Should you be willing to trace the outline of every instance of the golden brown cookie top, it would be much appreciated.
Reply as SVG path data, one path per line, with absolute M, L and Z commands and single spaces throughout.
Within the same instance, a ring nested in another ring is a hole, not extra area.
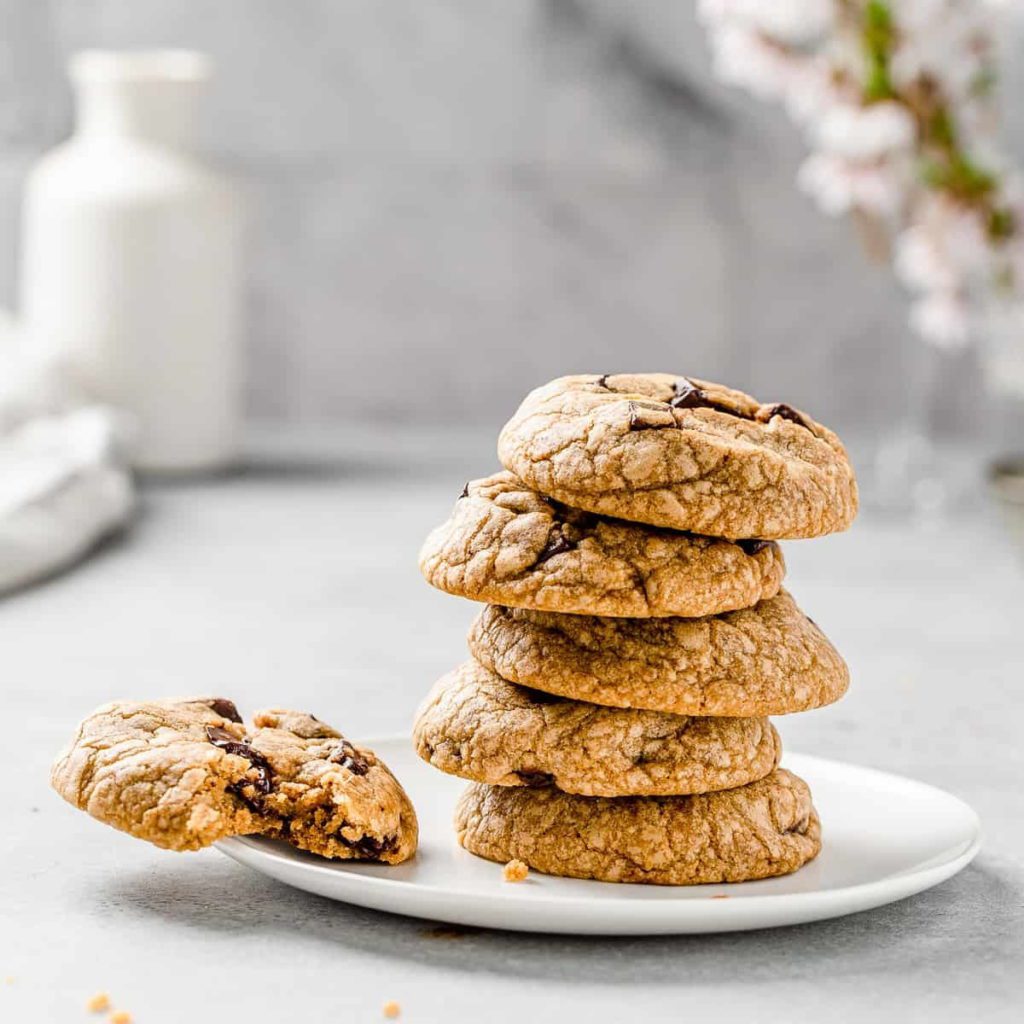
M 439 680 L 417 713 L 412 736 L 419 756 L 440 770 L 475 781 L 508 786 L 532 786 L 550 784 L 566 792 L 604 796 L 656 795 L 707 792 L 743 785 L 769 774 L 777 765 L 782 746 L 774 729 L 765 718 L 697 718 L 651 711 L 615 709 L 552 696 L 509 683 L 474 661 L 468 661 Z
M 759 541 L 733 542 L 613 519 L 574 509 L 532 490 L 507 471 L 466 485 L 448 520 L 429 535 L 420 553 L 420 568 L 428 582 L 442 590 L 471 599 L 547 611 L 608 616 L 698 616 L 749 606 L 778 591 L 786 569 L 777 544 Z
M 709 382 L 666 374 L 621 374 L 564 376 L 531 392 L 502 431 L 498 447 L 500 462 L 531 487 L 575 507 L 635 521 L 720 537 L 775 539 L 814 537 L 847 528 L 858 511 L 857 485 L 845 451 L 837 436 L 802 412 L 782 403 L 762 404 L 746 394 Z
M 232 702 L 221 697 L 143 702 L 118 701 L 100 707 L 81 723 L 74 739 L 52 768 L 51 783 L 64 799 L 105 823 L 162 847 L 175 850 L 196 850 L 228 836 L 258 834 L 282 838 L 299 847 L 329 857 L 400 862 L 414 853 L 417 836 L 415 812 L 398 782 L 371 751 L 352 744 L 331 727 L 306 714 L 280 710 L 259 712 L 248 729 Z
M 525 789 L 472 784 L 456 807 L 456 827 L 460 844 L 472 853 L 503 864 L 516 857 L 537 871 L 555 875 L 612 881 L 678 885 L 750 880 L 790 873 L 817 855 L 820 849 L 820 827 L 806 782 L 781 768 L 760 780 L 738 788 L 693 796 L 601 798 L 571 795 L 552 788 Z
M 842 697 L 850 683 L 847 665 L 819 627 L 802 612 L 790 594 L 784 591 L 749 608 L 704 618 L 608 619 L 487 606 L 471 627 L 468 640 L 472 656 L 508 680 L 559 695 L 610 706 L 644 708 L 682 714 L 744 717 L 793 713 L 826 705 Z

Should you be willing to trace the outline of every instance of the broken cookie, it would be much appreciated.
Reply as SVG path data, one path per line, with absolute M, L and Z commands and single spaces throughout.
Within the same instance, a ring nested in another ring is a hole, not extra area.
M 329 858 L 403 862 L 416 851 L 417 821 L 411 802 L 394 776 L 372 751 L 353 745 L 336 730 L 308 714 L 276 709 L 259 712 L 248 729 L 232 702 L 221 697 L 144 702 L 115 702 L 100 707 L 82 722 L 72 743 L 56 762 L 50 775 L 53 788 L 66 800 L 104 823 L 170 850 L 197 850 L 229 836 L 258 834 L 282 839 L 298 847 Z

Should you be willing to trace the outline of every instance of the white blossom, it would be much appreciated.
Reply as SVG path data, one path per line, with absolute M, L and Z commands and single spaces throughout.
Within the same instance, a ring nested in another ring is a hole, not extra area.
M 759 98 L 765 100 L 780 98 L 786 94 L 793 69 L 791 60 L 783 50 L 741 27 L 728 25 L 715 33 L 712 42 L 714 72 L 725 83 L 745 88 Z
M 698 9 L 699 18 L 707 24 L 714 26 L 729 22 L 788 45 L 801 45 L 820 38 L 831 29 L 835 21 L 836 9 L 834 0 L 746 0 L 701 0 Z
M 912 225 L 897 235 L 894 246 L 894 268 L 898 276 L 908 288 L 920 291 L 953 289 L 959 282 L 959 276 L 933 233 L 923 225 Z
M 894 102 L 882 102 L 866 106 L 834 105 L 823 113 L 815 126 L 814 135 L 818 146 L 827 153 L 854 161 L 866 162 L 884 157 L 895 151 L 906 151 L 914 142 L 917 135 L 914 120 L 905 108 Z
M 925 339 L 941 348 L 952 350 L 964 347 L 970 339 L 970 321 L 967 303 L 960 292 L 934 291 L 912 303 L 908 320 L 912 328 Z
M 814 153 L 805 160 L 798 172 L 798 185 L 815 199 L 824 212 L 835 217 L 858 209 L 888 218 L 899 212 L 903 198 L 901 177 L 890 164 L 883 162 L 868 164 L 857 163 L 826 153 Z

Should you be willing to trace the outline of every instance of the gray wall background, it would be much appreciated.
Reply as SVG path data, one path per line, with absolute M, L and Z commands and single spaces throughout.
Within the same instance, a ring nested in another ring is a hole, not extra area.
M 704 37 L 690 3 L 663 0 L 0 0 L 0 296 L 13 302 L 20 184 L 34 157 L 69 132 L 72 114 L 63 69 L 68 54 L 85 46 L 187 45 L 210 51 L 219 68 L 206 119 L 206 148 L 248 185 L 254 204 L 249 304 L 250 408 L 255 417 L 314 422 L 337 419 L 480 423 L 500 421 L 527 388 L 562 372 L 662 369 L 715 378 L 806 407 L 843 428 L 886 428 L 902 407 L 906 366 L 918 357 L 905 327 L 905 307 L 889 272 L 862 257 L 848 224 L 824 219 L 793 183 L 804 145 L 782 113 L 712 81 Z M 955 368 L 949 415 L 969 412 L 978 384 L 969 359 Z

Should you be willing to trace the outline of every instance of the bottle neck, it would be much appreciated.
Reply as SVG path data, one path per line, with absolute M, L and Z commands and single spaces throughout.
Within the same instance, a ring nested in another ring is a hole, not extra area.
M 191 150 L 194 145 L 198 102 L 206 83 L 207 75 L 198 73 L 184 74 L 179 66 L 169 64 L 166 55 L 96 54 L 82 54 L 72 61 L 71 74 L 76 100 L 76 136 L 91 138 L 125 138 L 176 149 Z

